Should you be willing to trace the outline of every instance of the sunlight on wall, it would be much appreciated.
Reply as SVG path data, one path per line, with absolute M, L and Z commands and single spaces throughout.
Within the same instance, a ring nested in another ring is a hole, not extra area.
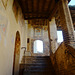
M 63 36 L 62 31 L 57 31 L 57 34 L 58 38 L 57 42 L 63 42 Z
M 37 41 L 34 41 L 34 53 L 43 53 L 43 41 L 39 40 L 35 40 Z

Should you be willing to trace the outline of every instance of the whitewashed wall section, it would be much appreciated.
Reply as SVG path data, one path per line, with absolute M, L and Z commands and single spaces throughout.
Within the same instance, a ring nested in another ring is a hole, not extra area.
M 7 17 L 0 15 L 0 33 L 3 33 L 3 35 L 6 35 L 7 29 L 8 21 Z

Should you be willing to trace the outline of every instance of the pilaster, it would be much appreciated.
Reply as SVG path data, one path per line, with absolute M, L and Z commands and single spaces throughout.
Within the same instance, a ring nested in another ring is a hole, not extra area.
M 55 51 L 56 51 L 58 46 L 57 43 L 57 29 L 55 21 L 55 17 L 53 17 L 50 22 L 49 24 L 50 28 L 50 35 L 51 47 L 52 52 L 55 53 Z
M 68 44 L 72 46 L 74 45 L 74 38 L 75 40 L 74 34 L 74 30 L 71 16 L 68 5 L 68 1 L 66 0 L 60 0 L 59 3 L 59 8 L 60 20 L 62 28 L 63 34 L 63 36 L 65 44 Z

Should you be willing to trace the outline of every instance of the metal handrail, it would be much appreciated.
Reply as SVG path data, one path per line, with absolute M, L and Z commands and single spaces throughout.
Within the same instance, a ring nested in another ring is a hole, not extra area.
M 26 75 L 31 75 L 30 74 L 30 73 L 26 67 L 25 64 L 25 57 L 26 47 L 22 47 L 21 49 L 25 49 L 24 52 L 24 63 L 23 75 L 25 75 L 24 73 L 26 71 L 27 74 Z
M 25 69 L 25 57 L 26 47 L 21 47 L 21 49 L 24 49 L 24 68 L 23 73 Z
M 22 47 L 21 49 L 24 49 L 24 59 L 25 57 L 26 47 Z M 25 63 L 25 58 L 24 60 L 24 65 Z

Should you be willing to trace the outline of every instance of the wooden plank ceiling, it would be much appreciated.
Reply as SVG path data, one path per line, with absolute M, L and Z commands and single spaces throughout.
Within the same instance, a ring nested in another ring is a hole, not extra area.
M 53 10 L 55 6 L 55 3 L 59 0 L 18 0 L 19 3 L 22 9 L 23 15 L 24 13 L 24 18 L 27 19 L 49 19 L 47 18 L 51 15 L 50 14 Z

